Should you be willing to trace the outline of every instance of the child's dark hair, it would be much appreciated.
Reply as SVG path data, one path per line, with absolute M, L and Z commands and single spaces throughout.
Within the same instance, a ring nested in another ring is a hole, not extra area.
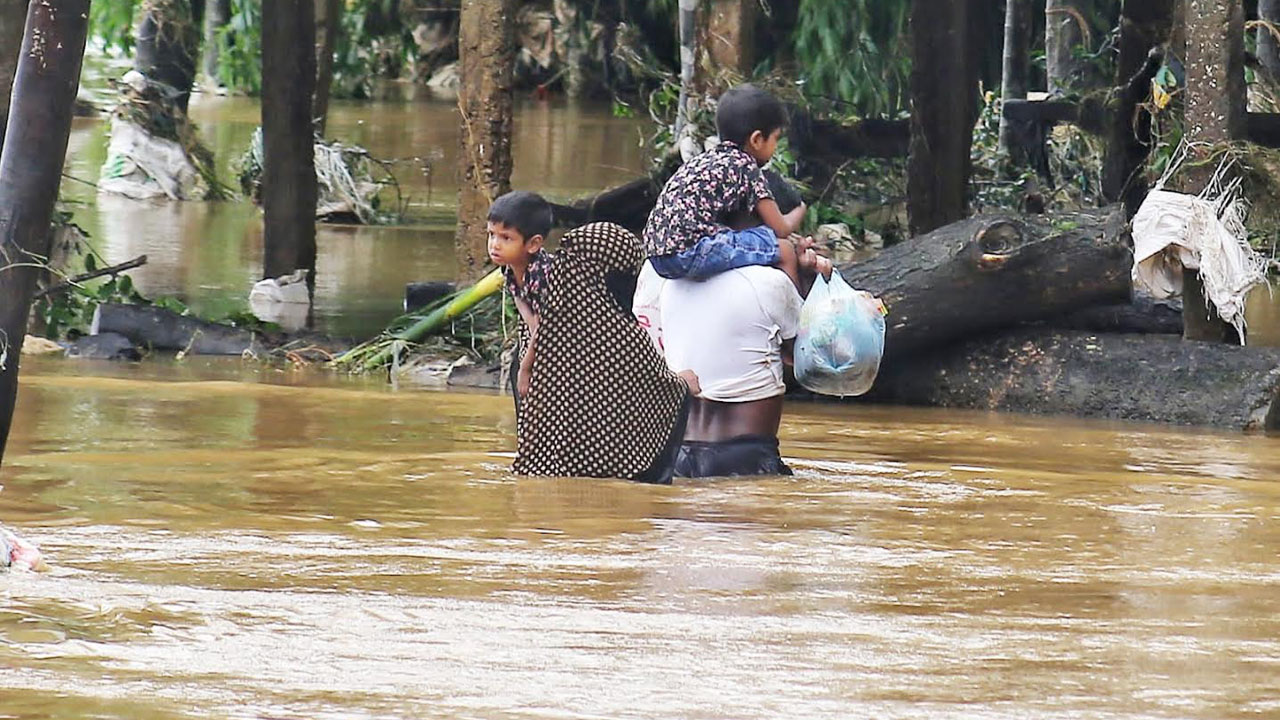
M 511 191 L 495 199 L 489 209 L 487 221 L 499 223 L 515 229 L 527 240 L 537 235 L 547 236 L 552 226 L 552 211 L 550 205 L 538 194 L 526 191 Z
M 744 146 L 755 131 L 759 131 L 768 136 L 775 130 L 787 126 L 787 115 L 784 106 L 770 93 L 751 84 L 741 84 L 730 89 L 720 96 L 715 117 L 719 138 Z

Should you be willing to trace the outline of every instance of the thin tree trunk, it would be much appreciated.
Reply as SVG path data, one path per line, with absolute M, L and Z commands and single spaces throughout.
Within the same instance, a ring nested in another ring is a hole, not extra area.
M 1280 44 L 1272 28 L 1280 32 L 1280 0 L 1258 0 L 1258 19 L 1272 26 L 1262 25 L 1257 28 L 1257 55 L 1263 67 L 1270 72 L 1273 78 L 1280 78 Z
M 1029 54 L 1032 19 L 1030 0 L 1006 0 L 1006 9 L 1002 63 L 1001 101 L 1023 99 L 1027 97 L 1029 69 Z M 1009 120 L 1001 114 L 999 127 L 998 146 L 1001 153 L 1008 157 L 1012 155 Z
M 326 127 L 333 77 L 335 44 L 342 11 L 342 0 L 315 0 L 316 26 L 316 83 L 312 114 L 316 135 L 323 137 Z
M 756 16 L 760 0 L 708 0 L 706 7 L 707 18 L 705 23 L 706 33 L 700 49 L 705 53 L 710 67 L 718 71 L 727 70 L 742 78 L 749 78 L 755 64 L 755 47 L 754 36 Z
M 965 217 L 967 213 L 967 193 L 971 167 L 970 155 L 973 131 L 978 112 L 978 77 L 972 42 L 973 33 L 970 0 L 915 0 L 912 7 L 911 30 L 912 59 L 911 86 L 912 103 L 907 206 L 910 230 L 913 235 L 922 234 Z
M 513 76 L 515 53 L 514 23 L 517 3 L 513 0 L 467 0 L 461 9 L 460 54 L 461 79 L 458 101 L 461 118 L 461 152 L 456 247 L 461 277 L 465 282 L 479 279 L 487 260 L 486 220 L 489 203 L 509 190 L 512 167 L 511 141 L 513 128 Z
M 18 52 L 22 42 L 27 13 L 28 0 L 0 0 L 0 144 L 2 144 L 9 110 L 9 101 L 18 62 Z
M 317 187 L 314 162 L 314 138 L 312 122 L 312 106 L 316 77 L 314 0 L 272 0 L 263 4 L 262 29 L 263 66 L 262 112 L 264 164 L 262 183 L 264 214 L 264 277 L 276 277 L 304 268 L 311 271 L 308 283 L 313 289 L 316 254 L 315 225 Z
M 1241 0 L 1188 0 L 1186 16 L 1186 101 L 1184 122 L 1186 142 L 1193 143 L 1187 162 L 1206 160 L 1204 148 L 1244 138 L 1246 125 L 1246 93 L 1244 73 L 1244 20 Z M 1184 274 L 1184 339 L 1218 341 L 1235 338 L 1234 330 L 1219 317 L 1213 307 L 1206 302 L 1198 272 L 1189 271 Z M 1204 189 L 1215 169 L 1211 162 L 1185 171 L 1180 182 L 1182 192 L 1197 194 Z
M 1124 0 L 1119 25 L 1119 56 L 1114 85 L 1121 90 L 1110 116 L 1103 172 L 1103 194 L 1109 202 L 1123 201 L 1131 217 L 1136 212 L 1148 190 L 1143 171 L 1150 147 L 1151 114 L 1138 109 L 1139 104 L 1145 102 L 1150 92 L 1150 79 L 1145 77 L 1152 51 L 1170 41 L 1174 22 L 1175 0 Z
M 203 1 L 198 2 L 201 12 L 197 13 L 196 3 L 189 0 L 147 0 L 144 4 L 136 36 L 135 69 L 150 79 L 167 84 L 178 92 L 175 101 L 183 112 L 187 111 L 196 69 L 196 58 L 199 51 L 201 33 L 198 18 L 203 15 Z
M 230 0 L 207 0 L 204 20 L 203 71 L 209 84 L 215 87 L 219 85 L 218 76 L 219 59 L 223 48 L 222 29 L 230 22 Z
M 6 135 L 0 159 L 0 459 L 9 433 L 16 396 L 19 360 L 36 279 L 50 251 L 50 223 L 60 183 L 87 34 L 89 0 L 43 0 L 30 5 L 15 78 Z
M 1078 7 L 1081 3 L 1077 0 L 1046 0 L 1046 70 L 1049 93 L 1068 93 L 1079 84 L 1082 70 L 1081 63 L 1075 56 L 1076 48 L 1082 45 L 1084 39 L 1081 24 L 1083 16 Z
M 681 84 L 678 99 L 674 136 L 678 141 L 688 120 L 688 104 L 694 83 L 697 57 L 697 8 L 700 0 L 679 0 L 678 23 L 680 50 Z

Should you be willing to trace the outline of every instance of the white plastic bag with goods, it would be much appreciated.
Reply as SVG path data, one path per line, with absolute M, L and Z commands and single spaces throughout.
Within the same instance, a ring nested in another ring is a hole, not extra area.
M 838 272 L 833 272 L 830 282 L 818 276 L 803 306 L 795 346 L 795 376 L 801 385 L 815 393 L 837 396 L 861 395 L 870 389 L 877 375 L 884 346 L 885 325 L 883 304 L 871 294 L 851 288 Z

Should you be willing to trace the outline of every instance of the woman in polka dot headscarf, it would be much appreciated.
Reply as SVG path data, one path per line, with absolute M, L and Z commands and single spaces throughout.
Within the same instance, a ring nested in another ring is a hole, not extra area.
M 648 482 L 670 483 L 675 455 L 683 436 L 690 387 L 697 380 L 673 374 L 629 310 L 636 276 L 644 258 L 638 237 L 616 224 L 595 223 L 567 232 L 552 260 L 542 303 L 537 352 L 528 392 L 518 404 L 516 472 L 523 474 L 623 478 Z

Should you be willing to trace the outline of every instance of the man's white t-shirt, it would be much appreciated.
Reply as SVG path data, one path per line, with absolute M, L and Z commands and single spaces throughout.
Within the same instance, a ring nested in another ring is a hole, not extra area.
M 746 402 L 778 396 L 785 392 L 781 346 L 784 340 L 795 337 L 803 300 L 783 271 L 766 266 L 750 266 L 721 273 L 704 280 L 662 280 L 646 262 L 638 282 L 634 312 L 663 351 L 669 368 L 677 372 L 689 369 L 697 375 L 703 399 L 721 402 Z

